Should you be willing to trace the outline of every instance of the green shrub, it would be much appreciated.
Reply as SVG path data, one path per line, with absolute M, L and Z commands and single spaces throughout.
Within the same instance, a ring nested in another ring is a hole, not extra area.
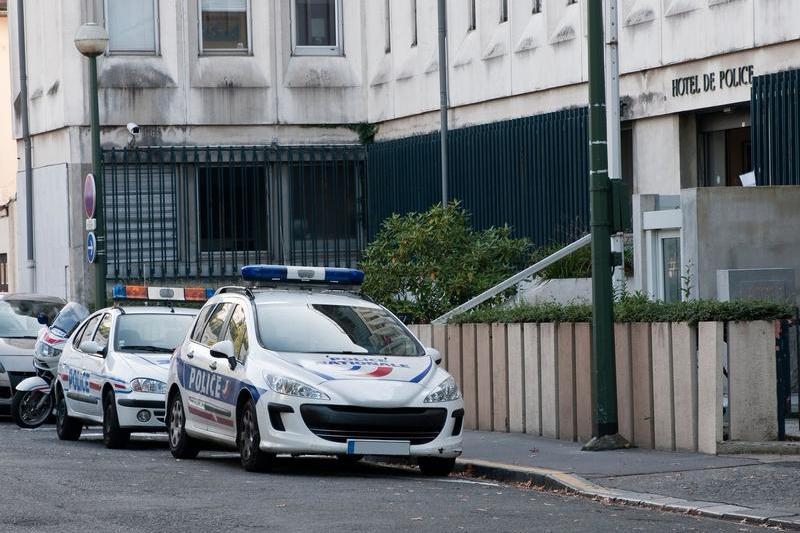
M 377 237 L 367 248 L 361 266 L 366 275 L 363 292 L 408 321 L 428 322 L 486 290 L 526 267 L 530 254 L 530 244 L 526 239 L 512 239 L 510 227 L 493 228 L 483 231 L 476 231 L 470 226 L 470 215 L 455 202 L 444 208 L 439 204 L 427 212 L 393 216 L 385 220 Z
M 756 301 L 721 302 L 710 300 L 695 300 L 683 302 L 669 303 L 648 300 L 644 295 L 634 295 L 625 297 L 614 305 L 615 321 L 620 323 L 643 322 L 687 322 L 693 324 L 704 321 L 737 321 L 772 320 L 792 318 L 795 311 L 793 305 Z M 475 310 L 456 317 L 450 322 L 457 323 L 489 323 L 502 322 L 509 323 L 532 322 L 590 322 L 592 315 L 591 306 L 586 304 L 571 304 L 543 303 L 505 308 L 498 306 Z

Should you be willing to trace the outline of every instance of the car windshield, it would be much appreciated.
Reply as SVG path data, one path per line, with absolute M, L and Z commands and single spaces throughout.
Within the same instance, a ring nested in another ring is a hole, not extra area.
M 57 333 L 64 337 L 68 337 L 74 330 L 89 314 L 88 310 L 80 304 L 75 302 L 67 303 L 56 318 L 51 327 Z
M 183 314 L 124 314 L 117 319 L 115 331 L 114 346 L 115 351 L 139 352 L 148 353 L 172 353 L 182 342 L 195 316 Z
M 341 305 L 320 305 L 273 303 L 262 303 L 257 306 L 258 324 L 261 341 L 265 348 L 275 351 L 297 353 L 349 354 L 404 356 L 416 356 L 425 355 L 422 348 L 396 318 L 382 308 Z
M 51 322 L 59 312 L 63 304 L 47 301 L 24 299 L 6 299 L 0 300 L 0 338 L 36 338 L 39 331 L 42 327 L 37 318 L 42 312 L 47 318 Z

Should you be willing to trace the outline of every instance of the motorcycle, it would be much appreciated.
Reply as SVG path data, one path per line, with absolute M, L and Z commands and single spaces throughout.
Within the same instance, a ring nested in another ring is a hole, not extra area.
M 33 365 L 37 375 L 23 380 L 17 385 L 11 406 L 12 419 L 19 427 L 31 429 L 42 426 L 53 412 L 55 405 L 55 390 L 58 374 L 58 363 L 65 344 L 75 329 L 89 314 L 88 309 L 77 303 L 69 302 L 59 313 L 50 326 L 45 315 L 39 315 L 38 320 L 45 327 L 41 328 L 34 348 Z

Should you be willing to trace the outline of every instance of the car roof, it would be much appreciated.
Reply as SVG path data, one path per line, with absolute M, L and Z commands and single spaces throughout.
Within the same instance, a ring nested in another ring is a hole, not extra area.
M 115 310 L 119 310 L 121 314 L 130 314 L 134 315 L 151 314 L 159 314 L 168 315 L 172 314 L 196 316 L 200 310 L 193 308 L 159 306 L 145 306 L 140 306 L 109 307 L 101 311 L 109 312 Z
M 9 293 L 0 295 L 0 300 L 27 301 L 31 301 L 49 303 L 65 304 L 67 302 L 62 298 L 53 296 L 30 293 Z
M 335 305 L 379 309 L 380 306 L 358 294 L 346 291 L 324 290 L 312 290 L 285 288 L 274 288 L 270 289 L 252 289 L 255 304 L 281 304 L 297 305 L 304 304 Z

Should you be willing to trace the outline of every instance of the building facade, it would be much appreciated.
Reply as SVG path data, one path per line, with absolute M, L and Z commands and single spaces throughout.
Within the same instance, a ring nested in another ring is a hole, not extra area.
M 90 168 L 88 69 L 71 42 L 80 24 L 92 20 L 106 25 L 110 36 L 109 51 L 99 59 L 100 112 L 105 169 L 109 280 L 219 280 L 235 277 L 239 265 L 256 261 L 352 264 L 386 214 L 427 208 L 438 200 L 439 74 L 436 0 L 111 0 L 63 0 L 53 3 L 25 2 L 30 120 L 33 144 L 34 265 L 16 264 L 24 287 L 89 300 L 92 270 L 86 262 L 82 180 Z M 563 239 L 585 227 L 588 215 L 586 150 L 587 54 L 585 0 L 448 0 L 448 77 L 452 197 L 462 200 L 480 226 L 509 223 L 537 243 Z M 780 116 L 797 125 L 797 108 L 767 107 L 755 118 L 754 85 L 800 68 L 800 5 L 794 0 L 619 0 L 623 175 L 637 195 L 657 195 L 665 206 L 684 188 L 740 185 L 740 176 L 755 170 L 760 184 L 793 182 L 795 167 L 765 174 L 752 155 L 774 154 L 771 125 Z M 656 232 L 662 264 L 680 263 L 680 227 L 637 229 Z M 14 0 L 10 1 L 15 136 L 20 137 L 20 112 Z M 25 235 L 25 205 L 21 200 L 16 223 L 18 240 Z M 129 134 L 128 123 L 140 125 L 139 135 Z M 643 261 L 646 246 L 640 244 L 636 257 Z M 28 198 L 20 173 L 20 198 Z M 800 154 L 789 144 L 781 150 Z
M 14 221 L 15 215 L 17 163 L 16 142 L 12 133 L 11 85 L 10 78 L 12 74 L 10 66 L 9 33 L 7 2 L 3 0 L 0 4 L 0 102 L 4 103 L 0 107 L 0 292 L 12 292 L 17 289 L 15 281 L 15 258 L 16 250 Z

